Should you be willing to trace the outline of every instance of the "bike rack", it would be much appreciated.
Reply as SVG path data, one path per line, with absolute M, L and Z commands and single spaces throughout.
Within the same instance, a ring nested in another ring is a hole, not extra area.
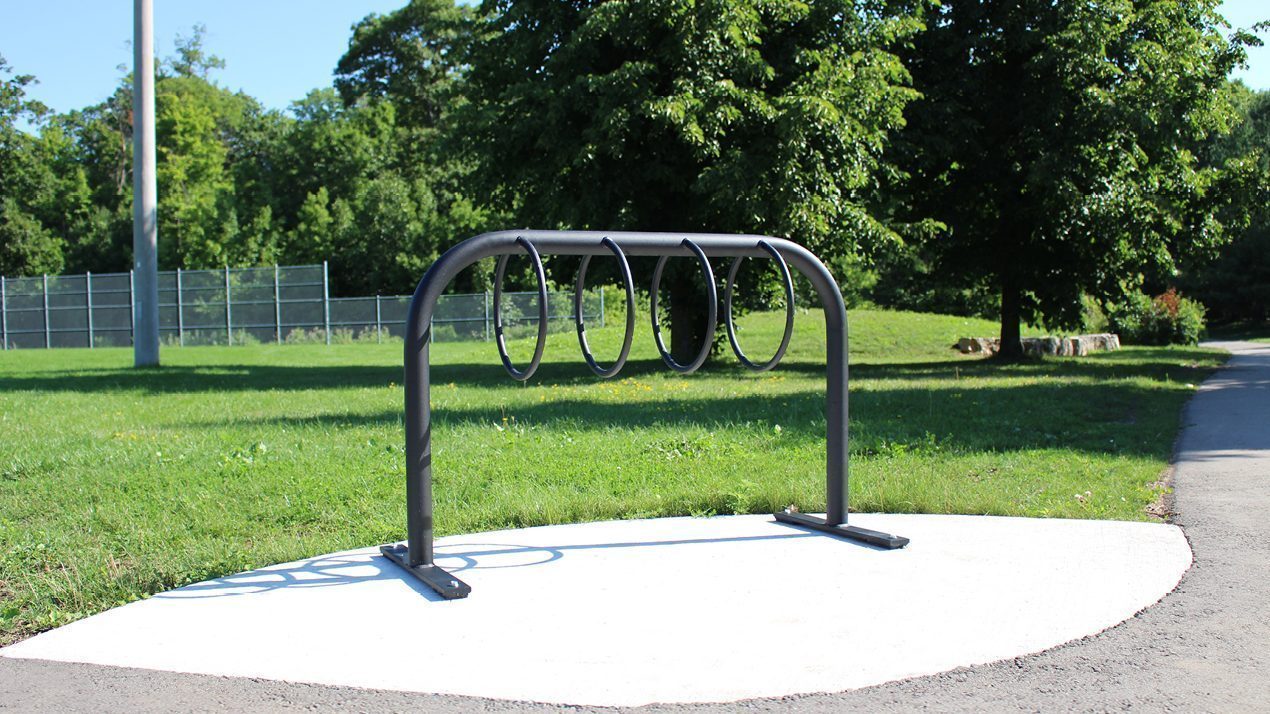
M 668 367 L 687 375 L 697 370 L 708 357 L 717 323 L 718 294 L 709 258 L 733 257 L 725 288 L 726 329 L 733 351 L 747 368 L 758 371 L 772 370 L 784 355 L 793 332 L 794 296 L 790 264 L 811 281 L 824 310 L 826 325 L 827 376 L 826 385 L 826 517 L 822 519 L 789 510 L 773 514 L 778 521 L 888 549 L 903 548 L 909 539 L 848 524 L 848 373 L 846 309 L 839 287 L 823 263 L 807 249 L 786 239 L 748 235 L 523 230 L 486 233 L 463 241 L 446 252 L 431 266 L 418 285 L 408 311 L 405 339 L 405 423 L 407 470 L 407 543 L 381 546 L 380 552 L 448 600 L 466 597 L 472 588 L 434 563 L 429 354 L 431 319 L 444 289 L 461 270 L 482 259 L 498 256 L 493 303 L 496 342 L 503 365 L 515 380 L 529 380 L 541 363 L 547 335 L 546 279 L 541 254 L 582 256 L 575 288 L 575 319 L 581 350 L 589 368 L 603 379 L 616 376 L 628 358 L 634 331 L 634 285 L 627 256 L 658 257 L 651 288 L 652 327 L 657 348 Z M 732 296 L 740 263 L 745 257 L 767 257 L 778 263 L 788 304 L 783 339 L 773 358 L 761 364 L 749 360 L 741 350 L 732 317 Z M 696 257 L 707 282 L 708 323 L 702 350 L 687 365 L 676 362 L 664 346 L 658 315 L 658 289 L 666 261 L 671 257 Z M 622 350 L 612 366 L 604 369 L 596 362 L 588 347 L 580 305 L 590 258 L 609 253 L 617 259 L 626 292 L 627 320 Z M 530 258 L 539 284 L 539 326 L 533 358 L 523 370 L 515 368 L 507 354 L 501 311 L 502 283 L 509 256 L 523 252 Z

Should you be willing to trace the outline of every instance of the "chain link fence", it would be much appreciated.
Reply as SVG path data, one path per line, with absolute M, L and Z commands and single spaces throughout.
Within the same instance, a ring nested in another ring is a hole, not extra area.
M 402 339 L 410 296 L 330 298 L 327 265 L 318 265 L 214 270 L 166 271 L 159 272 L 160 336 L 166 346 L 278 343 L 316 343 L 381 342 Z M 131 346 L 135 320 L 133 275 L 129 273 L 0 278 L 0 343 L 6 349 Z M 439 302 L 432 327 L 433 341 L 488 340 L 493 337 L 493 306 L 491 293 L 445 295 Z M 538 295 L 534 293 L 503 293 L 504 329 L 510 338 L 536 333 Z M 574 316 L 573 293 L 548 293 L 549 326 L 553 331 L 570 330 Z M 604 298 L 601 290 L 584 293 L 583 314 L 586 321 L 604 325 Z

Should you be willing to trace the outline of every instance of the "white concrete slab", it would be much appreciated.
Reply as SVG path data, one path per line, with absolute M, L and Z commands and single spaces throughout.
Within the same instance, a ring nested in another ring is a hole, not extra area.
M 717 701 L 850 689 L 1039 651 L 1111 627 L 1172 591 L 1192 560 L 1181 530 L 1160 524 L 980 517 L 853 514 L 853 524 L 908 536 L 913 543 L 902 551 L 882 551 L 775 523 L 765 516 L 606 522 L 465 535 L 440 540 L 438 563 L 455 570 L 474 588 L 470 599 L 446 602 L 432 596 L 371 549 L 328 555 L 201 583 L 102 613 L 0 650 L 0 655 L 245 677 L 587 705 Z

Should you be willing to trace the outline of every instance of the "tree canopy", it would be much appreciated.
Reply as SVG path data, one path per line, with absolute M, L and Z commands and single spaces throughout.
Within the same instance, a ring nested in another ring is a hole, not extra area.
M 909 177 L 907 202 L 912 216 L 937 220 L 943 227 L 924 243 L 943 279 L 967 285 L 988 284 L 999 294 L 1003 352 L 1018 354 L 1020 320 L 1070 328 L 1079 325 L 1081 295 L 1115 298 L 1153 276 L 1173 275 L 1180 257 L 1213 251 L 1225 238 L 1226 182 L 1242 180 L 1239 166 L 1203 166 L 1195 153 L 1206 138 L 1229 130 L 1236 116 L 1227 75 L 1244 57 L 1242 45 L 1223 36 L 1217 0 L 1107 0 L 1087 2 L 944 0 L 905 58 L 922 98 L 913 105 L 907 129 L 893 151 Z
M 1017 349 L 1021 320 L 1061 329 L 1078 327 L 1082 297 L 1111 301 L 1142 287 L 1159 290 L 1178 284 L 1234 306 L 1256 292 L 1219 291 L 1263 254 L 1270 180 L 1264 97 L 1228 81 L 1255 35 L 1226 28 L 1215 0 L 1014 0 L 831 0 L 809 3 L 768 0 L 487 0 L 477 9 L 449 0 L 412 0 L 396 12 L 369 16 L 355 26 L 330 86 L 315 89 L 280 112 L 216 82 L 221 67 L 198 25 L 159 66 L 157 93 L 160 266 L 193 268 L 329 261 L 336 293 L 408 292 L 430 262 L 455 240 L 498 226 L 767 233 L 800 241 L 826 259 L 850 299 L 967 312 L 998 311 L 1006 350 Z M 131 262 L 131 83 L 127 77 L 99 104 L 55 115 L 25 97 L 31 81 L 0 62 L 0 273 L 127 270 Z M 703 336 L 697 267 L 674 260 L 666 280 L 674 353 L 695 352 Z M 459 289 L 482 289 L 489 277 L 484 267 L 463 276 Z M 570 262 L 556 260 L 552 278 L 562 285 L 572 278 Z M 748 287 L 768 287 L 752 270 Z
M 39 217 L 57 215 L 57 179 L 52 170 L 50 158 L 39 140 L 21 131 L 16 124 L 22 119 L 39 120 L 47 112 L 44 106 L 26 98 L 26 87 L 36 80 L 31 75 L 15 75 L 4 58 L 0 55 L 0 274 L 22 274 L 57 273 L 64 266 L 63 245 Z
M 352 294 L 408 292 L 447 240 L 479 230 L 486 212 L 456 191 L 446 171 L 414 153 L 422 146 L 418 126 L 403 122 L 396 98 L 366 95 L 343 101 L 333 88 L 318 89 L 293 104 L 288 113 L 265 109 L 252 97 L 220 87 L 213 74 L 225 63 L 203 47 L 204 28 L 196 26 L 190 36 L 178 39 L 175 55 L 161 62 L 156 84 L 156 121 L 159 199 L 160 264 L 165 270 L 329 261 L 335 290 Z M 103 103 L 46 119 L 37 136 L 14 128 L 18 117 L 40 115 L 43 109 L 24 100 L 23 87 L 34 79 L 22 76 L 4 80 L 0 112 L 0 212 L 0 271 L 9 276 L 64 271 L 127 271 L 131 262 L 131 175 L 132 161 L 131 82 L 127 76 Z M 427 145 L 436 144 L 435 125 Z
M 762 233 L 793 237 L 843 267 L 889 232 L 871 216 L 863 198 L 875 180 L 889 136 L 902 125 L 904 106 L 915 97 L 895 49 L 920 30 L 920 2 L 821 2 L 808 4 L 742 0 L 715 1 L 669 0 L 561 3 L 499 0 L 485 3 L 467 58 L 466 100 L 453 126 L 475 164 L 474 190 L 525 226 Z M 700 310 L 686 279 L 672 280 L 671 324 L 676 354 L 692 354 L 700 338 Z
M 1236 106 L 1240 119 L 1231 135 L 1216 138 L 1207 144 L 1201 154 L 1210 165 L 1222 166 L 1245 161 L 1250 162 L 1254 179 L 1244 186 L 1244 202 L 1250 209 L 1249 225 L 1236 233 L 1216 260 L 1191 260 L 1186 266 L 1181 284 L 1194 295 L 1199 297 L 1208 309 L 1210 317 L 1218 321 L 1262 323 L 1270 322 L 1270 91 L 1254 92 L 1241 85 L 1236 85 Z

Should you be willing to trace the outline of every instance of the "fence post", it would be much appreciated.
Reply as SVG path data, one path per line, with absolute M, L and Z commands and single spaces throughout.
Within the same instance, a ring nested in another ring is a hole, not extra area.
M 225 311 L 226 317 L 227 345 L 232 346 L 232 313 L 231 300 L 230 273 L 227 264 L 224 270 Z
M 0 340 L 3 344 L 3 350 L 7 351 L 8 347 L 7 320 L 7 304 L 6 281 L 5 276 L 0 276 Z
M 85 277 L 85 291 L 87 320 L 88 340 L 88 349 L 94 349 L 94 337 L 92 293 L 92 276 L 91 271 L 87 271 Z
M 329 296 L 329 278 L 328 265 L 327 261 L 323 261 L 323 299 L 324 317 L 325 341 L 328 347 L 331 343 L 330 313 Z
M 176 292 L 177 314 L 178 343 L 182 348 L 184 345 L 183 301 L 183 293 L 182 270 L 178 267 L 176 270 Z
M 483 292 L 484 298 L 484 341 L 490 341 L 490 294 L 488 290 Z
M 42 295 L 43 299 L 44 335 L 46 349 L 51 348 L 50 321 L 48 295 L 48 277 L 46 273 L 43 276 L 43 291 Z
M 275 263 L 274 280 L 275 316 L 276 334 L 276 344 L 282 344 L 280 300 L 280 267 Z
M 130 315 L 130 341 L 135 347 L 136 337 L 135 333 L 136 327 L 135 270 L 129 270 L 129 287 Z
M 377 343 L 382 344 L 382 331 L 381 308 L 381 299 L 379 294 L 377 293 L 375 297 L 375 314 L 377 337 Z

